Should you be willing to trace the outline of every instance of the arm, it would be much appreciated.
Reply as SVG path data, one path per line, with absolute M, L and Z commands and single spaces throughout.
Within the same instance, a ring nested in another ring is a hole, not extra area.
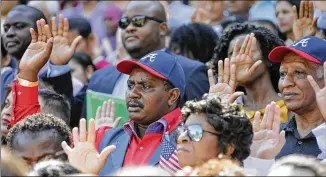
M 28 47 L 23 56 L 19 65 L 20 72 L 16 78 L 18 79 L 13 81 L 12 89 L 13 97 L 13 117 L 11 121 L 11 126 L 12 126 L 27 116 L 34 114 L 40 111 L 40 107 L 38 103 L 38 73 L 41 69 L 46 63 L 49 57 L 52 50 L 53 42 L 53 38 L 48 34 L 50 33 L 49 26 L 45 24 L 45 19 L 37 20 L 37 24 L 38 34 L 31 27 L 30 31 L 32 38 L 31 44 Z
M 325 134 L 326 130 L 326 124 L 324 121 L 324 123 L 320 125 L 316 128 L 312 130 L 312 131 L 315 136 L 317 140 L 317 145 L 318 143 L 319 148 L 322 152 L 323 153 L 319 154 L 317 158 L 323 160 L 325 163 L 326 161 L 326 132 Z

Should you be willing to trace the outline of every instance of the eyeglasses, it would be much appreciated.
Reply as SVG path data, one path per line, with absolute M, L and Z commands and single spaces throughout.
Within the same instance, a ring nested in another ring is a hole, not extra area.
M 155 21 L 159 23 L 161 23 L 165 22 L 161 20 L 154 17 L 144 16 L 135 16 L 131 18 L 125 17 L 124 17 L 119 20 L 119 27 L 123 29 L 126 29 L 129 25 L 131 22 L 134 26 L 139 27 L 143 27 L 145 24 L 147 19 L 150 20 L 151 20 Z
M 199 124 L 193 124 L 186 127 L 185 126 L 181 126 L 176 129 L 176 136 L 174 137 L 179 138 L 185 131 L 186 133 L 186 134 L 190 139 L 190 140 L 195 142 L 199 142 L 203 136 L 203 132 L 205 132 L 218 136 L 219 134 L 217 133 L 204 130 L 202 126 Z

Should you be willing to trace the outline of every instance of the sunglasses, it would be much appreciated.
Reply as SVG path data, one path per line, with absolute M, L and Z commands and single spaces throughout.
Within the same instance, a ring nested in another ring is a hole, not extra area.
M 204 130 L 202 126 L 199 124 L 193 124 L 186 127 L 187 126 L 181 126 L 177 128 L 175 132 L 176 134 L 175 136 L 177 140 L 185 131 L 186 133 L 186 134 L 190 139 L 190 140 L 195 142 L 199 142 L 203 136 L 203 132 L 205 132 L 218 136 L 219 134 L 217 133 Z
M 145 25 L 146 21 L 147 20 L 151 20 L 155 21 L 159 23 L 163 23 L 164 21 L 161 20 L 154 17 L 144 16 L 135 16 L 131 18 L 125 17 L 121 18 L 119 21 L 119 27 L 123 29 L 126 29 L 129 25 L 131 23 L 136 27 L 143 27 Z

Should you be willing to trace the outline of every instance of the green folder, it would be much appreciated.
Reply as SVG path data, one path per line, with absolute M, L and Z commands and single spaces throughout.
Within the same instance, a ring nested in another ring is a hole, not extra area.
M 97 92 L 91 90 L 87 90 L 86 99 L 86 105 L 87 113 L 86 117 L 87 121 L 92 118 L 95 118 L 97 109 L 100 105 L 101 107 L 104 101 L 112 100 L 115 104 L 115 118 L 119 117 L 123 117 L 122 118 L 117 126 L 120 127 L 124 124 L 129 120 L 128 113 L 125 100 L 117 97 L 110 94 L 108 94 Z

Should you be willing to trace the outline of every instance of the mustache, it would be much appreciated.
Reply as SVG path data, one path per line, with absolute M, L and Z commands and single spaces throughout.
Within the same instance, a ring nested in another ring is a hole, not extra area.
M 133 99 L 127 102 L 127 107 L 137 107 L 144 108 L 144 104 L 142 103 L 138 100 Z

